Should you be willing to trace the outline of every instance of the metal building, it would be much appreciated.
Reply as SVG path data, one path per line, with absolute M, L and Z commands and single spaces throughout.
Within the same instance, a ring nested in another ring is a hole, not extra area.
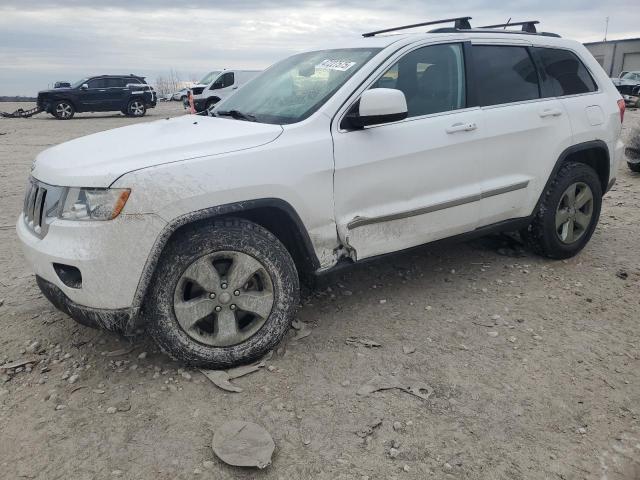
M 618 77 L 621 72 L 630 71 L 640 71 L 640 38 L 629 38 L 631 39 L 614 40 L 608 41 L 584 43 L 585 47 L 591 52 L 596 59 L 603 67 L 610 77 Z

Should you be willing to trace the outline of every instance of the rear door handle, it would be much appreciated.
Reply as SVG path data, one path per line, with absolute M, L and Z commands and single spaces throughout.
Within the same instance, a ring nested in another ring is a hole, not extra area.
M 477 129 L 477 125 L 473 122 L 469 123 L 465 123 L 459 122 L 461 123 L 456 123 L 447 128 L 446 131 L 448 134 L 452 134 L 458 132 L 465 132 L 472 131 Z
M 539 115 L 541 118 L 552 117 L 558 117 L 562 115 L 562 110 L 554 108 L 549 108 L 551 109 L 545 109 L 540 112 Z

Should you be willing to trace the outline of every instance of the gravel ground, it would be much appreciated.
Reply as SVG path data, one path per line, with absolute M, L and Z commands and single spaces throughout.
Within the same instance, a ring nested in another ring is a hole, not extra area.
M 312 333 L 304 339 L 293 340 L 294 331 L 261 370 L 234 381 L 244 392 L 230 393 L 220 390 L 198 372 L 187 370 L 158 351 L 144 335 L 132 340 L 80 326 L 50 305 L 40 293 L 22 256 L 13 226 L 22 206 L 24 188 L 33 157 L 45 148 L 79 136 L 119 126 L 182 114 L 179 104 L 162 104 L 142 120 L 107 114 L 82 114 L 69 121 L 57 121 L 45 115 L 19 120 L 0 120 L 0 304 L 0 364 L 26 358 L 34 359 L 30 366 L 0 372 L 0 477 L 4 479 L 255 479 L 413 479 L 436 478 L 475 479 L 640 479 L 640 268 L 640 176 L 621 166 L 616 187 L 606 197 L 599 227 L 585 251 L 573 259 L 557 262 L 533 256 L 508 237 L 498 235 L 469 243 L 428 246 L 339 272 L 306 293 L 298 318 Z M 235 419 L 255 422 L 269 430 L 277 446 L 271 466 L 260 472 L 229 467 L 215 457 L 210 447 L 213 434 L 224 422 Z M 377 376 L 409 386 L 422 385 L 431 395 L 425 400 L 397 388 L 358 396 L 358 389 Z M 370 348 L 345 340 L 350 336 L 373 340 L 382 346 Z M 640 122 L 640 113 L 629 111 L 625 120 L 625 132 Z M 17 104 L 0 104 L 0 109 L 11 111 Z

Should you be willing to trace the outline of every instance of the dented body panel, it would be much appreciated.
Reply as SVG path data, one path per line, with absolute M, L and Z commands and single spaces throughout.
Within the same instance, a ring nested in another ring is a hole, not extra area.
M 16 227 L 27 257 L 54 302 L 98 310 L 87 315 L 104 324 L 111 322 L 102 310 L 119 312 L 110 325 L 125 323 L 129 329 L 142 306 L 157 263 L 169 239 L 183 225 L 221 215 L 230 215 L 268 203 L 284 209 L 304 235 L 316 271 L 331 269 L 343 257 L 360 260 L 531 215 L 565 151 L 577 143 L 603 140 L 613 173 L 622 154 L 615 87 L 579 44 L 556 38 L 508 34 L 463 32 L 376 37 L 356 40 L 350 47 L 373 47 L 381 49 L 313 113 L 300 122 L 282 125 L 244 121 L 230 117 L 187 116 L 135 125 L 86 136 L 46 150 L 35 159 L 32 177 L 52 186 L 131 189 L 122 213 L 115 220 L 94 222 L 54 219 L 41 239 L 28 230 L 21 216 Z M 576 50 L 600 86 L 598 92 L 564 99 L 547 98 L 488 107 L 470 104 L 459 109 L 400 120 L 361 129 L 346 129 L 341 122 L 363 92 L 406 52 L 433 44 L 455 42 L 561 47 Z M 51 266 L 56 262 L 76 267 L 83 273 L 82 289 L 65 286 Z M 545 111 L 555 112 L 549 119 Z

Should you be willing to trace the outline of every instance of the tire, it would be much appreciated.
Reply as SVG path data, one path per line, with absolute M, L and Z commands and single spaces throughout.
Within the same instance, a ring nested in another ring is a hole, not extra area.
M 143 100 L 137 98 L 133 98 L 128 102 L 126 110 L 126 115 L 132 117 L 141 117 L 145 115 L 146 111 L 146 107 Z
M 183 96 L 180 97 L 179 101 L 183 103 L 186 101 L 187 97 L 183 95 Z
M 640 173 L 640 162 L 637 163 L 627 162 L 628 167 L 631 171 L 635 172 Z
M 66 100 L 60 100 L 62 101 L 57 101 L 54 105 L 52 113 L 56 119 L 63 120 L 67 120 L 72 119 L 75 113 L 75 109 L 72 103 Z
M 540 255 L 556 259 L 570 258 L 580 252 L 589 241 L 597 225 L 600 213 L 602 201 L 602 189 L 599 177 L 592 168 L 584 164 L 571 162 L 562 166 L 544 193 L 542 200 L 531 224 L 525 229 L 519 232 L 523 241 L 532 251 Z M 591 193 L 591 199 L 581 206 L 578 205 Z M 576 200 L 571 205 L 571 190 Z
M 216 221 L 211 225 L 188 229 L 167 246 L 156 269 L 148 297 L 151 301 L 145 307 L 148 330 L 159 346 L 171 356 L 189 365 L 210 368 L 225 368 L 253 361 L 263 356 L 278 344 L 290 328 L 299 302 L 299 282 L 296 267 L 289 253 L 281 242 L 267 230 L 252 222 L 232 218 Z M 237 258 L 249 260 L 249 267 L 234 270 L 246 273 L 261 267 L 245 284 L 233 279 L 242 277 L 231 272 Z M 247 299 L 268 299 L 271 294 L 271 299 L 261 315 L 255 315 L 242 308 L 260 309 L 253 304 L 246 304 Z M 198 305 L 198 316 L 190 316 L 185 325 L 185 312 L 192 313 L 194 302 Z M 221 322 L 232 318 L 233 328 L 224 328 Z M 201 285 L 208 283 L 210 288 Z

